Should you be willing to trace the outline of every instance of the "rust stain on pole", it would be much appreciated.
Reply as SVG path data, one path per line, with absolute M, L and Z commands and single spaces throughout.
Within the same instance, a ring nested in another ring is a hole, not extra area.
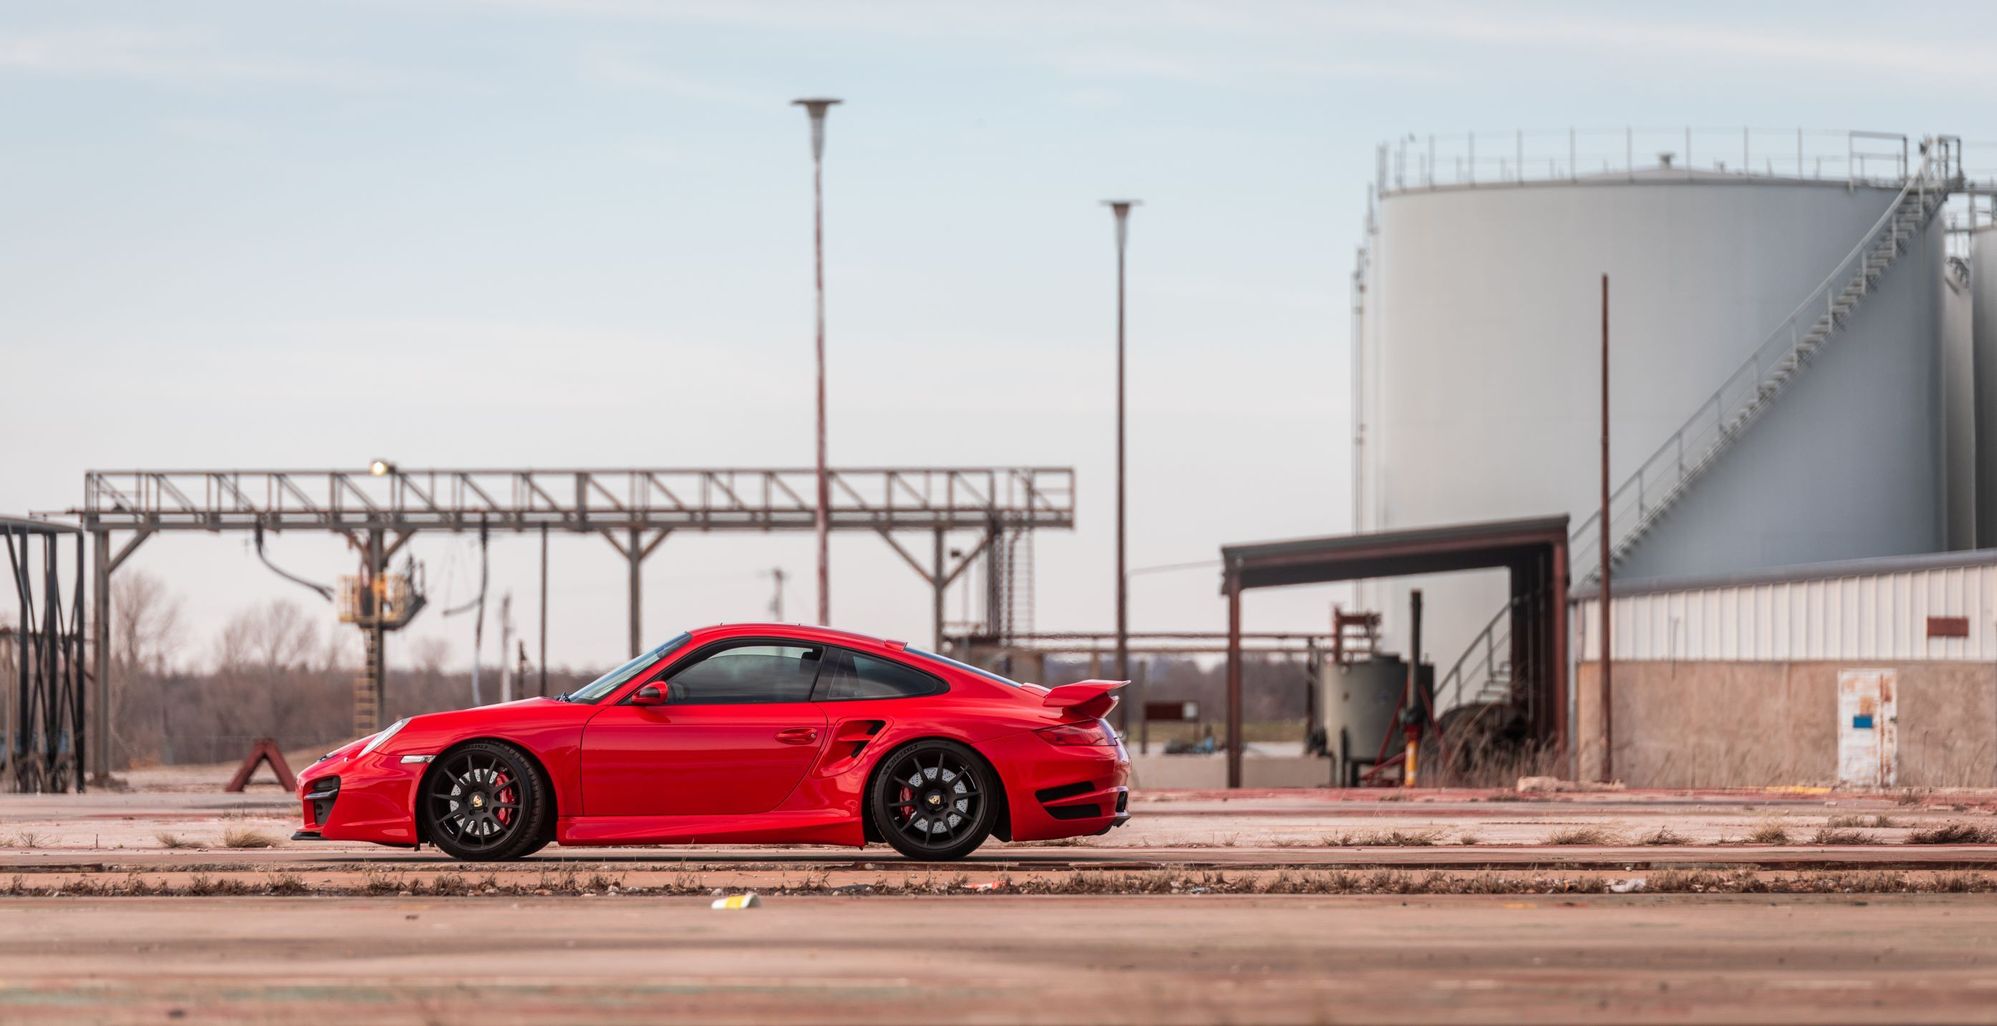
M 1603 736 L 1602 778 L 1604 782 L 1613 781 L 1612 605 L 1611 581 L 1612 565 L 1612 545 L 1610 471 L 1609 290 L 1609 277 L 1605 272 L 1601 279 L 1601 431 L 1600 589 L 1600 653 Z
M 799 99 L 793 104 L 805 107 L 810 119 L 813 163 L 816 309 L 816 478 L 815 523 L 817 557 L 818 621 L 819 625 L 830 625 L 829 604 L 829 481 L 827 473 L 825 299 L 822 173 L 826 115 L 830 107 L 842 101 L 835 99 Z

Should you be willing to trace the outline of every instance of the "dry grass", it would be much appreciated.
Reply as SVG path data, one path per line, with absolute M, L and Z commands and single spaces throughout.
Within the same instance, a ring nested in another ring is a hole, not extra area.
M 1619 832 L 1602 827 L 1590 826 L 1582 826 L 1559 830 L 1548 836 L 1543 843 L 1550 845 L 1565 846 L 1608 846 L 1622 843 L 1623 837 Z
M 1079 895 L 1206 894 L 1332 895 L 1347 894 L 1414 895 L 1551 895 L 1623 892 L 1717 894 L 1997 893 L 1997 874 L 1960 871 L 1812 871 L 1774 874 L 1744 870 L 1660 870 L 1614 879 L 1598 874 L 1413 870 L 1289 870 L 1270 873 L 1167 869 L 1131 872 L 1092 870 L 1015 878 L 1004 873 L 975 883 L 967 874 L 915 874 L 833 887 L 823 872 L 757 890 L 767 896 Z M 566 869 L 503 879 L 491 873 L 476 878 L 449 872 L 426 877 L 391 871 L 370 872 L 358 883 L 351 880 L 311 883 L 291 872 L 149 877 L 136 871 L 121 877 L 104 875 L 20 874 L 0 886 L 0 897 L 92 897 L 245 895 L 408 895 L 467 899 L 559 895 L 708 896 L 713 885 L 691 872 L 656 886 L 625 887 L 621 877 L 599 873 L 586 876 Z
M 1681 846 L 1689 843 L 1689 839 L 1673 831 L 1669 827 L 1661 826 L 1653 831 L 1639 838 L 1638 843 L 1647 846 Z
M 15 847 L 33 849 L 41 847 L 47 839 L 45 835 L 32 831 L 20 831 L 5 842 L 5 847 Z
M 1876 843 L 1872 836 L 1861 831 L 1852 829 L 1843 829 L 1827 826 L 1817 830 L 1811 837 L 1808 843 L 1813 845 L 1836 846 L 1866 845 Z
M 1786 829 L 1781 823 L 1772 820 L 1759 823 L 1745 838 L 1746 843 L 1760 845 L 1781 846 L 1791 844 L 1791 838 Z
M 1412 830 L 1393 829 L 1386 831 L 1371 831 L 1359 834 L 1328 835 L 1324 840 L 1327 846 L 1336 847 L 1425 847 L 1439 844 L 1443 836 L 1442 831 L 1434 829 Z
M 1892 828 L 1898 824 L 1885 815 L 1864 816 L 1851 814 L 1841 814 L 1828 817 L 1824 825 L 1829 828 Z
M 1914 830 L 1906 839 L 1906 843 L 1925 845 L 1989 844 L 1997 843 L 1997 830 L 1983 825 L 1954 821 L 1936 826 Z
M 201 847 L 202 843 L 197 840 L 166 831 L 161 831 L 154 835 L 161 847 L 169 849 L 188 849 Z
M 262 831 L 245 828 L 230 828 L 222 836 L 222 846 L 233 849 L 270 848 L 278 846 L 278 838 Z

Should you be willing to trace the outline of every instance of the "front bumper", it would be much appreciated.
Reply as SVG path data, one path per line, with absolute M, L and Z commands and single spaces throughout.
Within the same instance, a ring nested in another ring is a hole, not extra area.
M 401 762 L 399 757 L 376 752 L 365 756 L 340 756 L 314 765 L 301 777 L 299 793 L 302 827 L 293 837 L 300 840 L 351 840 L 412 847 L 419 841 L 413 817 L 415 797 L 427 764 Z

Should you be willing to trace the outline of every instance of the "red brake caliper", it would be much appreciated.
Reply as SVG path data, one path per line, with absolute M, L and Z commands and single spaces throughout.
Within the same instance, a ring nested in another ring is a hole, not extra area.
M 498 780 L 498 787 L 495 792 L 495 801 L 499 803 L 510 803 L 515 801 L 510 779 L 502 774 Z M 515 810 L 511 808 L 500 808 L 495 811 L 495 816 L 504 825 L 509 824 Z

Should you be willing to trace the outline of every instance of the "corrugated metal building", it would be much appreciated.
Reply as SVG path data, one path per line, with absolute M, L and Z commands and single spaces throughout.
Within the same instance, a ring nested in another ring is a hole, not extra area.
M 1636 786 L 1747 786 L 1785 784 L 1941 786 L 1997 786 L 1997 549 L 1828 563 L 1709 578 L 1620 584 L 1614 591 L 1612 736 L 1605 738 L 1602 711 L 1600 596 L 1583 592 L 1574 601 L 1576 769 L 1587 778 L 1602 776 L 1604 750 L 1613 745 L 1610 775 Z

